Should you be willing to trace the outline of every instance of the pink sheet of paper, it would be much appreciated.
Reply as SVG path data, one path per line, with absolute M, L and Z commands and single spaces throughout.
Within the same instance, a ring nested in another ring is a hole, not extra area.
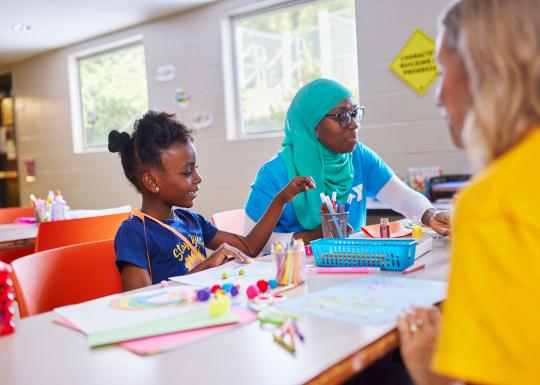
M 243 325 L 253 321 L 257 318 L 256 313 L 252 311 L 243 309 L 233 309 L 232 311 L 240 317 L 239 323 L 216 326 L 193 330 L 179 332 L 156 336 L 137 339 L 115 344 L 140 355 L 149 355 L 158 353 L 177 348 L 192 342 L 198 341 L 216 334 L 233 328 L 239 325 Z M 57 318 L 55 322 L 72 329 L 79 331 L 71 322 L 63 318 Z

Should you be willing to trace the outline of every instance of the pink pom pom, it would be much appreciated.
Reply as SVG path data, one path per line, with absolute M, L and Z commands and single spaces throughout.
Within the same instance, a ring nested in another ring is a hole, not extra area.
M 259 293 L 259 289 L 255 286 L 254 285 L 250 285 L 247 289 L 246 293 L 248 298 L 251 300 L 256 297 Z

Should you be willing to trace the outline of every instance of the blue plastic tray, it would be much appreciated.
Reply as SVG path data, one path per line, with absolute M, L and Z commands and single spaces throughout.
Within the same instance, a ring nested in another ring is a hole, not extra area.
M 412 265 L 415 259 L 416 244 L 416 240 L 404 239 L 342 239 L 321 239 L 311 242 L 315 262 L 317 266 L 342 267 L 355 267 L 359 266 L 378 267 L 387 270 L 401 271 Z

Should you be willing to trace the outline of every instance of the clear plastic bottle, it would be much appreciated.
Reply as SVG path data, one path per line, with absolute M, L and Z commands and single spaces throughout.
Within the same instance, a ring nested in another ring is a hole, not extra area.
M 390 231 L 389 222 L 388 218 L 381 218 L 380 221 L 380 237 L 383 238 L 390 238 Z

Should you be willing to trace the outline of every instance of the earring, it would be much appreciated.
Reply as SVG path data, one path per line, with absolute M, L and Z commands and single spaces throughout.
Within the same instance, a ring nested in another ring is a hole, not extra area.
M 159 192 L 160 188 L 159 190 L 159 186 L 158 188 L 156 185 L 155 190 L 156 193 Z

